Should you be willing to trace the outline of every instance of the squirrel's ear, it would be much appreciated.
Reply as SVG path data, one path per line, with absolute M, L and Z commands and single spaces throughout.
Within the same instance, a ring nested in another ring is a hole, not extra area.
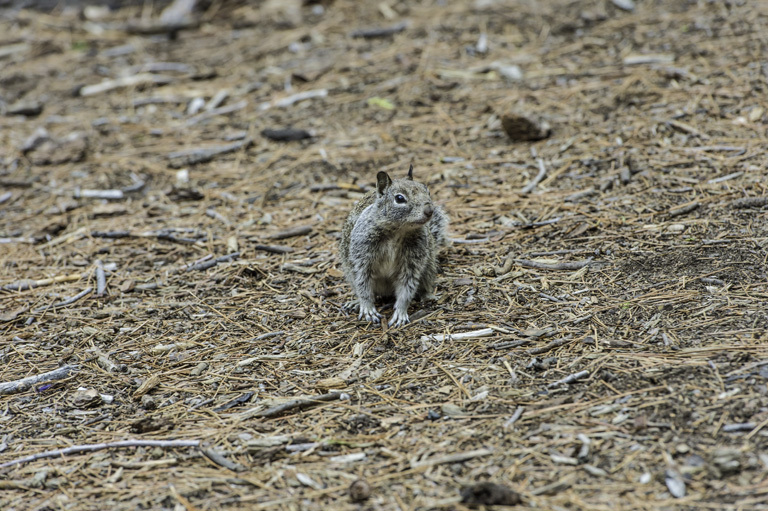
M 391 185 L 392 181 L 386 172 L 380 171 L 377 175 L 377 189 L 379 194 L 383 194 L 386 189 Z
M 411 163 L 410 165 L 407 177 L 408 180 L 413 180 L 413 166 Z

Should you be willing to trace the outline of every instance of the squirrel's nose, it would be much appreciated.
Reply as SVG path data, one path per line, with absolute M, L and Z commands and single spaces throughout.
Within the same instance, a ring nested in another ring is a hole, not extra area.
M 424 214 L 427 218 L 431 218 L 434 212 L 434 210 L 432 206 L 431 205 L 427 205 L 424 209 Z

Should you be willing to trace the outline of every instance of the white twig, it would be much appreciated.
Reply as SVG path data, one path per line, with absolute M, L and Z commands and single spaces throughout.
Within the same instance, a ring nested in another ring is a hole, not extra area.
M 314 90 L 305 91 L 280 99 L 261 103 L 258 108 L 260 111 L 264 111 L 274 107 L 286 107 L 303 100 L 325 97 L 329 94 L 327 89 L 318 89 Z
M 539 183 L 543 180 L 546 175 L 546 168 L 543 159 L 539 158 L 537 160 L 539 172 L 535 178 L 527 185 L 521 190 L 521 194 L 527 194 L 533 191 Z
M 569 384 L 574 382 L 589 375 L 589 371 L 585 370 L 580 372 L 568 375 L 568 376 L 560 380 L 548 384 L 549 389 L 550 388 L 558 386 L 562 384 Z
M 111 90 L 124 87 L 131 87 L 147 83 L 156 84 L 165 84 L 170 83 L 173 79 L 167 76 L 149 73 L 140 73 L 135 75 L 113 79 L 104 80 L 100 83 L 82 87 L 79 92 L 81 96 L 89 96 L 110 91 Z
M 460 340 L 480 337 L 484 337 L 490 335 L 495 332 L 493 328 L 487 328 L 474 331 L 451 334 L 435 334 L 422 336 L 421 340 L 427 341 L 428 340 L 443 341 Z
M 23 392 L 35 385 L 39 383 L 66 378 L 70 373 L 78 370 L 78 367 L 74 365 L 67 365 L 52 371 L 9 382 L 0 383 L 0 395 L 5 395 Z
M 113 448 L 138 447 L 159 447 L 163 448 L 174 447 L 198 447 L 200 444 L 200 440 L 126 440 L 109 443 L 89 444 L 72 446 L 67 448 L 43 452 L 20 458 L 1 464 L 0 468 L 4 468 L 16 465 L 31 462 L 40 459 L 62 456 L 83 452 L 89 452 Z
M 525 409 L 523 406 L 518 406 L 512 416 L 503 424 L 503 428 L 506 429 L 512 426 L 522 415 Z
M 416 468 L 433 466 L 437 465 L 455 463 L 460 463 L 474 458 L 486 456 L 493 454 L 495 451 L 488 449 L 478 449 L 470 451 L 443 456 L 437 456 L 417 461 L 411 461 L 411 468 L 416 469 Z

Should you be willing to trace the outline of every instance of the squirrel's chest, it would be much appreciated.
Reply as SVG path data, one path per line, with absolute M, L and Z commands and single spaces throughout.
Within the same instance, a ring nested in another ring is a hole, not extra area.
M 372 272 L 374 277 L 386 279 L 394 277 L 398 272 L 401 266 L 401 248 L 395 240 L 387 240 L 377 246 L 374 252 L 374 262 L 372 266 Z

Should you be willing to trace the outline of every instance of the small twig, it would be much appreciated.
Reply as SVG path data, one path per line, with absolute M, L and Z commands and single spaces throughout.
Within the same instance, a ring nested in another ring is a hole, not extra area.
M 72 365 L 66 365 L 52 371 L 9 382 L 0 383 L 0 395 L 13 394 L 23 392 L 27 390 L 36 384 L 49 381 L 58 380 L 66 378 L 70 373 L 79 370 L 78 366 Z
M 80 96 L 89 96 L 106 92 L 114 89 L 126 87 L 132 87 L 148 83 L 153 84 L 167 84 L 174 80 L 172 77 L 163 75 L 148 73 L 141 73 L 133 75 L 114 79 L 107 79 L 98 84 L 90 85 L 80 88 L 79 93 Z
M 708 180 L 708 184 L 716 184 L 730 180 L 739 177 L 745 173 L 742 172 L 736 172 L 721 177 Z
M 519 264 L 520 266 L 537 269 L 546 270 L 568 270 L 566 271 L 578 270 L 593 263 L 592 257 L 585 261 L 581 261 L 557 263 L 546 263 L 523 259 L 515 259 L 514 263 Z
M 243 109 L 248 105 L 246 99 L 238 102 L 209 110 L 189 118 L 185 123 L 189 126 L 193 125 L 210 118 L 231 113 Z
M 26 279 L 5 285 L 2 289 L 9 291 L 24 291 L 38 287 L 63 282 L 67 282 L 79 280 L 82 278 L 82 274 L 78 273 L 39 280 L 32 280 Z
M 90 452 L 113 448 L 138 447 L 158 447 L 162 448 L 179 447 L 199 447 L 200 440 L 126 440 L 108 443 L 77 445 L 66 448 L 43 452 L 20 458 L 1 464 L 0 468 L 4 468 L 20 464 L 31 462 L 40 459 L 63 456 L 83 452 Z
M 544 353 L 561 346 L 571 341 L 571 335 L 563 338 L 554 340 L 544 346 L 527 350 L 526 353 L 530 355 L 536 355 Z
M 268 252 L 280 254 L 289 253 L 295 250 L 291 247 L 287 247 L 285 246 L 273 245 L 257 244 L 252 246 L 253 250 L 258 250 Z
M 567 202 L 576 202 L 581 199 L 589 197 L 598 193 L 594 188 L 588 188 L 588 189 L 574 193 L 570 195 L 566 196 L 564 200 Z
M 369 39 L 389 37 L 405 30 L 408 26 L 407 22 L 403 22 L 389 27 L 358 30 L 351 33 L 350 36 L 354 38 L 362 38 Z
M 315 90 L 311 90 L 302 92 L 277 100 L 261 103 L 258 108 L 260 111 L 264 111 L 274 107 L 286 107 L 294 104 L 294 103 L 309 99 L 326 97 L 328 94 L 328 89 L 319 89 Z
M 201 451 L 204 456 L 214 463 L 235 472 L 241 472 L 247 469 L 246 467 L 238 463 L 230 461 L 221 454 L 211 448 L 202 448 Z
M 526 224 L 523 224 L 521 227 L 525 229 L 533 228 L 543 226 L 550 225 L 558 222 L 563 218 L 559 217 L 557 217 L 552 219 L 538 222 L 534 222 Z
M 490 345 L 490 348 L 498 350 L 502 350 L 519 347 L 529 343 L 531 340 L 516 340 L 512 341 L 506 341 L 497 343 Z
M 128 237 L 131 237 L 132 235 L 129 231 L 125 230 L 118 230 L 116 231 L 92 231 L 90 234 L 91 237 L 97 238 L 116 239 Z
M 266 409 L 252 414 L 248 414 L 249 417 L 266 418 L 271 418 L 281 415 L 286 412 L 296 410 L 302 410 L 316 406 L 325 402 L 332 401 L 342 398 L 343 392 L 331 392 L 325 394 L 312 397 L 292 400 Z M 243 412 L 247 414 L 249 412 Z
M 37 308 L 32 310 L 32 314 L 38 314 L 45 311 L 50 310 L 61 308 L 72 304 L 76 302 L 87 295 L 92 292 L 92 288 L 89 287 L 72 297 L 61 302 Z
M 570 384 L 575 382 L 578 380 L 589 376 L 589 371 L 585 370 L 580 372 L 571 374 L 564 378 L 560 380 L 551 383 L 547 385 L 548 388 L 552 388 L 558 386 L 562 384 Z
M 751 431 L 756 428 L 757 424 L 750 422 L 743 423 L 727 424 L 723 425 L 721 429 L 724 432 L 732 432 Z
M 421 337 L 421 340 L 450 341 L 469 339 L 488 336 L 494 333 L 494 329 L 490 328 L 487 328 L 474 331 L 451 334 L 437 334 L 425 335 Z
M 537 160 L 539 171 L 535 178 L 527 185 L 521 190 L 521 194 L 527 194 L 533 191 L 536 187 L 545 177 L 547 171 L 543 159 L 539 158 Z
M 411 462 L 411 468 L 415 469 L 416 468 L 427 467 L 444 464 L 458 463 L 479 457 L 487 456 L 493 454 L 495 451 L 488 449 L 479 449 L 470 451 L 443 456 L 437 456 L 418 461 Z
M 736 209 L 749 208 L 758 208 L 764 206 L 768 203 L 768 197 L 747 197 L 735 200 L 730 203 L 731 207 Z
M 247 147 L 251 145 L 252 139 L 246 139 L 244 140 L 235 142 L 228 144 L 206 148 L 198 148 L 179 151 L 168 154 L 168 158 L 170 161 L 169 166 L 173 168 L 178 168 L 190 165 L 207 162 L 212 160 L 218 156 L 236 151 Z
M 97 284 L 96 296 L 104 296 L 106 289 L 106 277 L 104 268 L 102 263 L 99 259 L 96 262 L 95 268 Z
M 521 417 L 525 409 L 523 406 L 518 406 L 512 416 L 508 420 L 504 422 L 503 427 L 505 429 L 509 428 Z
M 96 199 L 119 200 L 124 198 L 124 193 L 122 190 L 114 189 L 101 190 L 85 189 L 75 188 L 73 194 L 74 198 L 92 198 Z
M 670 218 L 682 215 L 688 213 L 697 209 L 701 204 L 697 201 L 692 203 L 678 208 L 672 209 L 667 213 Z
M 304 235 L 309 234 L 312 230 L 312 226 L 298 226 L 282 231 L 269 235 L 265 236 L 266 239 L 275 240 L 280 240 Z
M 191 266 L 186 269 L 187 272 L 192 271 L 202 271 L 217 265 L 219 263 L 232 261 L 240 256 L 240 252 L 234 252 L 234 253 L 219 257 L 215 259 L 209 260 L 195 264 Z

